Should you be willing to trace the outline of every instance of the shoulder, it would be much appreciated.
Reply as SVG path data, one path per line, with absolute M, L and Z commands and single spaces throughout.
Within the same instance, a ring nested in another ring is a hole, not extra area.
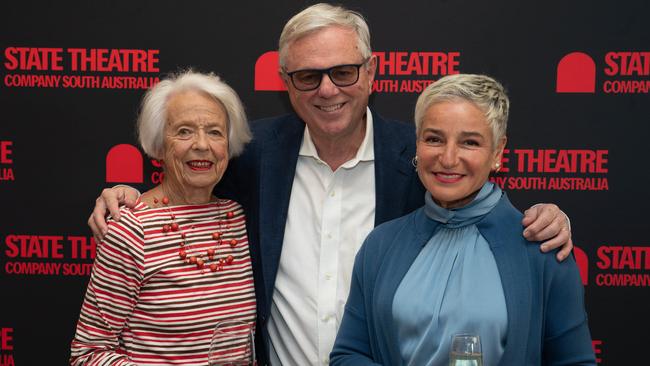
M 107 220 L 109 225 L 109 231 L 111 226 L 121 228 L 135 232 L 142 233 L 143 221 L 147 219 L 151 214 L 151 209 L 146 204 L 139 202 L 133 209 L 129 208 L 125 206 L 121 206 L 119 211 L 120 213 L 120 222 L 116 221 L 111 217 Z
M 218 203 L 219 209 L 223 210 L 232 211 L 243 211 L 243 209 L 242 205 L 237 202 L 237 201 L 229 199 L 219 199 Z
M 516 242 L 518 244 L 528 241 L 523 236 L 523 226 L 521 222 L 523 218 L 523 214 L 511 204 L 505 192 L 503 194 L 496 206 L 477 224 L 478 229 L 488 242 L 503 244 Z

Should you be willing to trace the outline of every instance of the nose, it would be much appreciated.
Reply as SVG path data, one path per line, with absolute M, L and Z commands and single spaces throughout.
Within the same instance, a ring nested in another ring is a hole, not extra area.
M 208 142 L 208 138 L 206 132 L 202 129 L 200 129 L 197 133 L 194 141 L 193 148 L 199 150 L 207 150 L 209 146 Z
M 331 79 L 327 73 L 323 73 L 322 78 L 320 85 L 318 89 L 318 96 L 325 98 L 329 98 L 338 94 L 339 92 L 339 87 L 334 84 Z
M 458 148 L 455 144 L 449 143 L 445 145 L 444 150 L 441 155 L 440 162 L 443 168 L 451 168 L 455 167 L 458 163 Z

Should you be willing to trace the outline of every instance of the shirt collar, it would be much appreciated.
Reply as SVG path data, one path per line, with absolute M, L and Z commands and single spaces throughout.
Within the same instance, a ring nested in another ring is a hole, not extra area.
M 373 118 L 370 110 L 367 106 L 366 115 L 366 129 L 364 138 L 356 154 L 356 156 L 342 165 L 343 168 L 352 168 L 357 165 L 358 162 L 363 161 L 374 161 L 374 143 Z M 311 138 L 308 128 L 305 128 L 299 154 L 299 156 L 311 157 L 322 162 L 319 156 L 315 146 Z

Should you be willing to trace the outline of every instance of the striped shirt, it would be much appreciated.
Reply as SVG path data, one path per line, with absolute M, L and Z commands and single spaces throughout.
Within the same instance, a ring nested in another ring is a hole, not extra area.
M 121 208 L 121 222 L 109 221 L 109 231 L 98 250 L 71 349 L 71 365 L 206 365 L 208 352 L 215 325 L 223 320 L 242 320 L 254 326 L 256 306 L 252 271 L 243 211 L 240 205 L 231 200 L 219 200 L 208 204 L 151 208 L 141 202 L 132 210 Z M 199 270 L 195 264 L 187 263 L 191 256 L 200 257 L 206 262 L 204 268 Z M 164 232 L 163 225 L 179 224 L 179 229 Z M 212 248 L 217 251 L 211 260 L 206 251 Z M 179 256 L 181 248 L 187 254 L 185 261 Z M 219 267 L 215 273 L 208 267 L 216 263 Z M 216 239 L 215 232 L 222 234 Z

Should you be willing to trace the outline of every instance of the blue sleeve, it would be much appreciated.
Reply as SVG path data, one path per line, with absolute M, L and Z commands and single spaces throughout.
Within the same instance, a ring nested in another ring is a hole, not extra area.
M 352 275 L 352 279 L 350 291 L 342 321 L 336 339 L 333 349 L 330 355 L 330 361 L 332 366 L 346 365 L 380 365 L 372 361 L 369 326 L 365 305 L 364 280 L 363 281 L 364 266 L 364 250 L 366 244 L 365 242 L 356 257 Z
M 596 365 L 584 302 L 584 290 L 574 258 L 570 257 L 560 264 L 552 257 L 545 262 L 545 272 L 550 274 L 550 280 L 546 284 L 546 291 L 545 295 L 546 309 L 544 328 L 543 351 L 543 365 L 553 366 L 558 365 Z

